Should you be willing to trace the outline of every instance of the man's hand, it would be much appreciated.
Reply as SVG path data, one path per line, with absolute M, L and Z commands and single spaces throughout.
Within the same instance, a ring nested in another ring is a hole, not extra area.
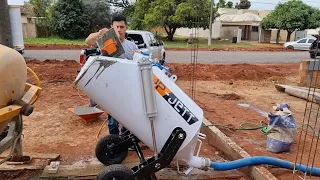
M 107 32 L 110 29 L 104 28 L 95 33 L 91 33 L 86 39 L 85 41 L 89 46 L 93 47 L 97 47 L 96 43 L 97 39 L 98 39 L 103 36 L 103 34 Z
M 103 36 L 103 34 L 104 34 L 110 30 L 106 28 L 102 28 L 104 29 L 99 30 L 98 34 L 97 39 Z

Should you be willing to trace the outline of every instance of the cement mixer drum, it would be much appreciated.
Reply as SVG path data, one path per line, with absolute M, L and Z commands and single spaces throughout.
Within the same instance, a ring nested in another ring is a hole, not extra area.
M 22 55 L 18 52 L 17 51 L 6 46 L 0 45 L 0 108 L 7 106 L 9 101 L 12 100 L 19 100 L 23 97 L 24 93 L 25 86 L 27 78 L 27 70 L 26 63 Z

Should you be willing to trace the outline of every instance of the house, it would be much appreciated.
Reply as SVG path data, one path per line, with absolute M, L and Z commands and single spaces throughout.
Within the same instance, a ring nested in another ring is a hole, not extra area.
M 275 42 L 277 35 L 277 29 L 267 30 L 262 29 L 260 24 L 263 18 L 273 11 L 264 10 L 264 11 L 253 10 L 226 8 L 219 8 L 218 11 L 220 15 L 215 21 L 212 25 L 212 39 L 226 39 L 230 40 L 234 37 L 237 37 L 238 41 L 245 41 L 268 42 Z M 185 36 L 189 36 L 194 30 L 186 28 L 180 28 L 175 31 L 177 35 Z M 199 29 L 197 36 L 200 37 L 208 38 L 209 34 L 209 30 Z M 280 34 L 280 42 L 285 42 L 287 38 L 287 31 L 281 29 Z M 291 36 L 291 41 L 300 38 L 296 35 L 296 31 Z M 297 35 L 302 36 L 303 33 L 299 32 Z
M 23 6 L 20 8 L 21 14 L 21 19 L 23 35 L 24 38 L 33 38 L 37 37 L 37 33 L 36 18 L 30 17 L 28 17 L 26 12 L 27 10 L 25 9 L 29 7 Z

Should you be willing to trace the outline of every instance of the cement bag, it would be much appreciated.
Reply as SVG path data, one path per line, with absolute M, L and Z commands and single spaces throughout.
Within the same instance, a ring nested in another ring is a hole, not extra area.
M 279 153 L 289 151 L 294 140 L 296 135 L 296 122 L 294 118 L 291 113 L 290 108 L 288 104 L 281 104 L 279 105 L 274 107 L 274 108 L 277 112 L 274 114 L 271 113 L 267 116 L 269 117 L 269 121 L 267 133 L 267 150 L 274 153 Z

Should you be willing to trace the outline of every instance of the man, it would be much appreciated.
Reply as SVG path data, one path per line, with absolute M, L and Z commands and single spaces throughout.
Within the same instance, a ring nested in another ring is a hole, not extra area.
M 125 58 L 131 60 L 133 59 L 133 53 L 139 50 L 136 44 L 126 39 L 126 31 L 128 27 L 128 25 L 125 17 L 121 15 L 119 15 L 113 17 L 111 27 L 114 28 L 114 29 L 117 34 L 124 49 L 125 53 L 120 56 L 120 58 Z M 90 46 L 95 47 L 97 47 L 96 42 L 96 40 L 102 36 L 102 35 L 108 31 L 107 27 L 102 29 L 98 31 L 100 32 L 90 34 L 87 38 L 85 42 Z
M 117 15 L 112 18 L 112 22 L 111 27 L 114 28 L 114 29 L 117 34 L 124 49 L 125 53 L 120 56 L 120 58 L 125 58 L 131 60 L 133 59 L 133 53 L 139 51 L 139 50 L 136 44 L 126 39 L 126 31 L 128 27 L 128 25 L 125 17 L 121 15 Z M 96 43 L 97 39 L 101 37 L 102 35 L 108 31 L 108 29 L 107 28 L 103 28 L 98 32 L 90 34 L 85 41 L 89 46 L 93 47 L 97 47 Z M 118 121 L 114 119 L 111 115 L 108 115 L 108 120 L 109 134 L 115 134 L 119 135 L 119 125 Z M 126 129 L 124 126 L 121 130 L 121 133 L 125 133 Z M 93 107 L 95 105 L 91 100 L 90 103 Z

